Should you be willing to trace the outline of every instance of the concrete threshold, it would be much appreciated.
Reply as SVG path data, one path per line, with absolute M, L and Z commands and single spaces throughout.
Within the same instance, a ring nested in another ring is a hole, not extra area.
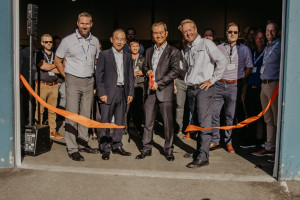
M 89 174 L 111 175 L 118 176 L 126 176 L 147 177 L 160 178 L 181 179 L 206 180 L 229 181 L 252 182 L 275 182 L 276 180 L 268 175 L 239 175 L 227 173 L 226 174 L 206 173 L 192 172 L 190 171 L 186 172 L 158 171 L 152 170 L 148 170 L 130 169 L 132 170 L 124 169 L 114 169 L 92 168 L 80 167 L 62 166 L 30 164 L 23 164 L 18 168 L 37 170 L 44 170 L 49 171 L 78 173 Z

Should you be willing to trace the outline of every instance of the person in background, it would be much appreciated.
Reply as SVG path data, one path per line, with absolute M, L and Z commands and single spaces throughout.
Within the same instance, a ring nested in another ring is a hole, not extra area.
M 230 22 L 227 26 L 226 36 L 227 40 L 225 43 L 218 45 L 218 47 L 222 53 L 226 56 L 228 64 L 220 80 L 215 83 L 214 87 L 212 119 L 212 123 L 213 127 L 220 127 L 220 115 L 223 104 L 225 107 L 226 126 L 230 126 L 233 125 L 237 105 L 241 95 L 243 80 L 247 78 L 250 73 L 251 73 L 253 66 L 251 51 L 248 47 L 244 45 L 237 42 L 238 38 L 239 30 L 239 25 L 234 22 Z M 228 153 L 236 153 L 232 145 L 232 129 L 229 130 L 225 130 L 225 142 L 227 149 Z M 220 145 L 220 129 L 213 129 L 212 143 L 210 144 L 210 148 L 214 148 Z
M 128 132 L 128 127 L 130 123 L 128 122 L 132 121 L 134 122 L 136 129 L 139 135 L 143 135 L 143 129 L 142 125 L 144 124 L 144 99 L 146 90 L 145 89 L 145 79 L 144 75 L 142 71 L 142 67 L 145 59 L 142 55 L 139 54 L 140 44 L 138 40 L 132 39 L 129 44 L 130 45 L 131 55 L 133 63 L 134 77 L 134 87 L 135 87 L 134 91 L 135 97 L 132 103 L 133 104 L 128 104 L 125 116 L 125 123 L 126 127 L 125 132 Z
M 38 95 L 47 103 L 56 108 L 58 96 L 58 78 L 57 74 L 60 74 L 57 68 L 54 64 L 54 53 L 52 50 L 53 45 L 53 41 L 52 36 L 48 34 L 44 34 L 41 38 L 41 44 L 44 48 L 38 52 L 36 58 L 38 78 L 36 81 L 35 90 Z M 48 122 L 50 130 L 50 137 L 55 137 L 56 139 L 60 139 L 64 138 L 56 131 L 57 126 L 56 121 L 56 113 L 48 109 Z M 35 120 L 36 124 L 43 124 L 43 117 L 45 109 L 44 106 L 36 102 Z
M 262 81 L 261 92 L 260 96 L 263 109 L 267 106 L 275 89 L 279 82 L 280 67 L 281 49 L 281 41 L 279 37 L 279 28 L 278 23 L 269 20 L 266 26 L 266 31 L 267 45 L 264 50 L 263 64 L 262 64 L 260 72 L 260 77 Z M 251 153 L 254 155 L 257 156 L 272 156 L 271 161 L 274 161 L 274 157 L 276 142 L 277 120 L 278 114 L 278 97 L 277 95 L 271 106 L 265 114 L 264 116 L 264 120 L 267 126 L 267 139 L 265 144 L 265 148 L 259 151 Z
M 179 59 L 180 64 L 179 66 L 180 68 L 178 77 L 175 79 L 174 92 L 176 96 L 176 122 L 178 130 L 178 135 L 183 135 L 184 129 L 183 131 L 184 125 L 184 121 L 183 117 L 185 112 L 184 111 L 186 99 L 187 87 L 186 83 L 184 81 L 185 75 L 188 69 L 187 62 L 185 56 L 187 53 L 188 49 L 187 45 L 187 41 L 182 36 L 182 44 L 183 50 L 182 48 L 181 53 Z
M 262 107 L 260 98 L 261 86 L 260 71 L 263 63 L 264 49 L 266 45 L 265 41 L 265 34 L 261 31 L 257 31 L 255 35 L 255 42 L 256 46 L 252 52 L 253 64 L 254 66 L 252 72 L 248 77 L 247 82 L 247 86 L 245 100 L 245 104 L 248 116 L 250 117 L 255 116 L 262 111 Z M 242 141 L 242 145 L 239 147 L 246 148 L 256 147 L 260 139 L 261 141 L 263 136 L 264 125 L 263 118 L 260 119 L 248 125 L 246 130 L 246 134 L 243 134 L 244 141 Z
M 126 32 L 126 38 L 127 42 L 125 44 L 123 48 L 123 50 L 129 53 L 130 54 L 131 54 L 130 45 L 131 44 L 129 44 L 131 40 L 136 40 L 136 30 L 133 28 L 127 28 L 125 32 Z M 140 44 L 139 55 L 143 55 L 144 53 L 144 48 L 142 44 Z

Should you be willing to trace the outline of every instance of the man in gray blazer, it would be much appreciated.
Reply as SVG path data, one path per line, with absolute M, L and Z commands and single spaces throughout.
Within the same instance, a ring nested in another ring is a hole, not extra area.
M 128 53 L 122 50 L 123 47 L 126 42 L 125 32 L 121 29 L 116 29 L 113 33 L 110 39 L 113 46 L 112 48 L 101 52 L 97 63 L 96 72 L 96 77 L 97 87 L 102 104 L 100 105 L 101 109 L 101 118 L 100 122 L 105 123 L 111 122 L 113 115 L 115 118 L 115 122 L 117 125 L 124 126 L 126 121 L 124 119 L 125 115 L 126 105 L 132 102 L 134 94 L 134 78 L 131 55 Z M 127 152 L 122 148 L 123 144 L 122 143 L 123 129 L 114 129 L 112 138 L 110 136 L 110 129 L 100 129 L 99 145 L 100 153 L 102 153 L 102 160 L 109 160 L 111 149 L 113 153 L 116 153 L 125 156 L 130 156 L 132 153 Z M 110 145 L 112 139 L 112 147 Z
M 168 33 L 166 24 L 162 22 L 159 22 L 152 25 L 152 36 L 155 42 L 154 47 L 149 48 L 146 52 L 146 57 L 143 66 L 143 72 L 148 78 L 150 73 L 152 73 L 154 83 L 152 87 L 149 84 L 148 93 L 145 103 L 145 123 L 143 139 L 143 151 L 135 159 L 142 159 L 147 156 L 151 156 L 152 150 L 152 146 L 154 122 L 156 117 L 156 108 L 159 107 L 164 123 L 164 131 L 165 139 L 164 150 L 165 156 L 168 161 L 173 161 L 175 158 L 173 154 L 173 139 L 174 131 L 172 110 L 174 97 L 173 90 L 174 92 L 174 79 L 178 76 L 179 68 L 179 59 L 180 51 L 169 45 L 166 40 Z

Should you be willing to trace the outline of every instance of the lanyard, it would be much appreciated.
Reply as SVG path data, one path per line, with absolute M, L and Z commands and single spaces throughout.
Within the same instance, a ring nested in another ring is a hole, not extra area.
M 48 55 L 43 51 L 42 51 L 44 55 L 45 59 L 46 57 L 47 63 L 52 64 L 53 64 L 53 59 L 54 55 L 53 57 L 53 52 L 51 52 L 51 58 L 49 61 Z
M 86 48 L 84 48 L 82 43 L 81 43 L 79 38 L 77 37 L 79 43 L 86 57 L 86 60 L 88 60 L 88 55 L 87 54 L 89 50 L 90 44 L 90 42 L 88 42 L 88 47 L 86 52 L 85 49 Z M 85 40 L 84 38 L 84 42 L 87 42 Z
M 134 67 L 135 68 L 136 68 L 137 60 L 138 62 L 139 55 L 138 55 L 135 60 Z
M 263 60 L 263 64 L 265 64 L 265 63 L 268 59 L 275 48 L 279 43 L 279 41 L 277 41 L 271 48 L 269 52 L 267 54 L 266 50 L 267 51 L 266 49 L 268 48 L 267 46 L 264 50 L 264 55 L 265 55 Z
M 227 49 L 226 46 L 226 45 L 224 45 L 227 53 L 230 59 L 230 65 L 231 63 L 231 58 L 235 55 L 232 55 L 233 47 L 234 46 L 228 45 L 230 46 L 230 50 L 229 54 Z
M 264 54 L 264 52 L 261 53 L 257 59 L 256 57 L 256 53 L 258 52 L 254 51 L 253 59 L 254 61 L 254 65 L 259 61 Z

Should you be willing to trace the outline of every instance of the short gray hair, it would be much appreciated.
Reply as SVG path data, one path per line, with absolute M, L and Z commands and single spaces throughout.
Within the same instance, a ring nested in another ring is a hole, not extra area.
M 81 17 L 87 17 L 91 19 L 90 21 L 92 22 L 92 17 L 89 13 L 85 12 L 83 12 L 79 14 L 78 17 L 78 21 L 79 21 Z
M 153 32 L 153 28 L 157 26 L 162 25 L 164 26 L 165 31 L 167 31 L 167 25 L 163 22 L 157 22 L 153 24 L 151 28 L 152 33 Z

